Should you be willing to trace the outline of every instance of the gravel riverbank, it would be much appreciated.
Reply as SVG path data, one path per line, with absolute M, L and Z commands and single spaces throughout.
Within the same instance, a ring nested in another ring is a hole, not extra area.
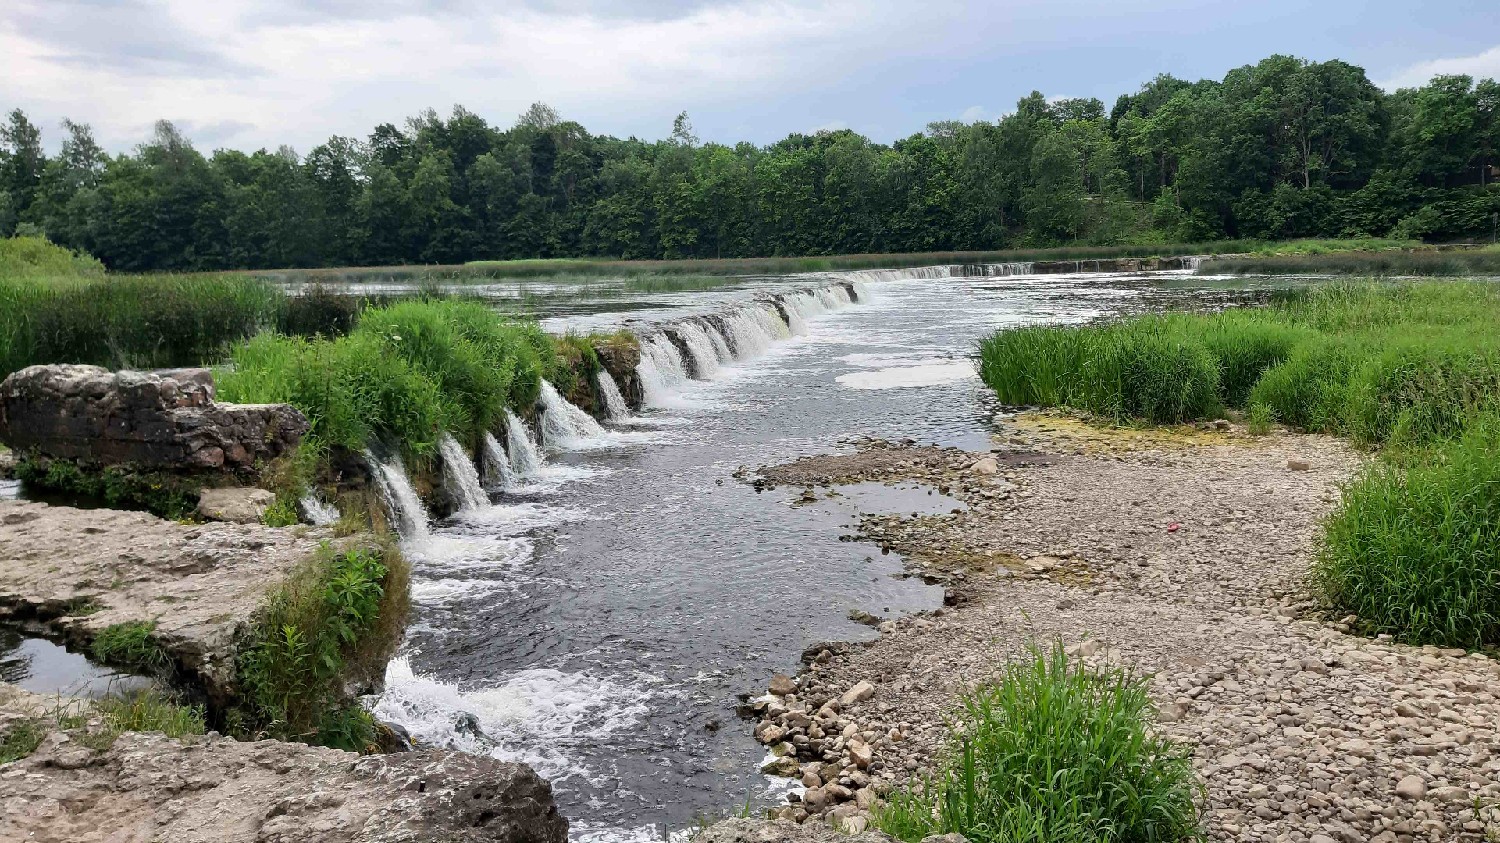
M 780 811 L 787 819 L 822 813 L 850 830 L 863 829 L 873 800 L 931 762 L 948 734 L 944 724 L 963 690 L 990 679 L 1030 644 L 1061 640 L 1077 657 L 1151 673 L 1163 732 L 1191 746 L 1204 789 L 1200 805 L 1209 839 L 1244 841 L 1484 841 L 1500 839 L 1500 663 L 1478 654 L 1397 645 L 1350 635 L 1343 619 L 1320 617 L 1304 583 L 1319 526 L 1362 456 L 1335 438 L 1280 433 L 1257 439 L 1228 424 L 1187 431 L 1101 431 L 1055 416 L 1025 416 L 1007 421 L 994 454 L 866 442 L 853 453 L 762 469 L 757 483 L 804 486 L 799 503 L 835 493 L 836 484 L 866 480 L 924 482 L 967 506 L 949 515 L 864 515 L 857 533 L 907 557 L 912 572 L 948 585 L 950 609 L 879 624 L 882 636 L 866 645 L 814 647 L 800 676 L 773 681 L 772 694 L 757 702 L 757 737 L 790 759 L 776 765 L 808 785 L 801 802 Z

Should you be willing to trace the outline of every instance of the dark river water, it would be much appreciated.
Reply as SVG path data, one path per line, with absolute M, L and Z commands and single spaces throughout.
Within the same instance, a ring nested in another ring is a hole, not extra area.
M 794 490 L 758 493 L 733 476 L 736 470 L 834 450 L 849 436 L 901 437 L 973 449 L 987 448 L 995 407 L 976 378 L 971 355 L 978 339 L 997 328 L 1029 322 L 1073 322 L 1147 308 L 1217 302 L 1239 295 L 1213 281 L 1179 274 L 910 279 L 910 271 L 753 280 L 712 291 L 560 306 L 546 323 L 554 331 L 670 322 L 689 313 L 724 309 L 766 290 L 859 277 L 867 300 L 805 318 L 805 334 L 772 343 L 766 352 L 654 395 L 660 406 L 551 458 L 537 477 L 493 496 L 494 506 L 473 510 L 406 543 L 414 563 L 413 624 L 375 710 L 424 741 L 530 763 L 553 782 L 576 840 L 651 840 L 693 825 L 696 818 L 782 799 L 786 785 L 757 772 L 765 753 L 733 711 L 739 695 L 762 693 L 773 672 L 794 672 L 802 649 L 817 641 L 868 639 L 873 630 L 847 620 L 853 608 L 884 616 L 939 606 L 941 590 L 897 577 L 901 561 L 862 544 L 840 541 L 849 513 L 788 505 Z

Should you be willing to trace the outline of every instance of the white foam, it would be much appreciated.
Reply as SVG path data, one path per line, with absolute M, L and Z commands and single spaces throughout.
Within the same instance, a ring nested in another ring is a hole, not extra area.
M 443 483 L 449 494 L 458 504 L 462 512 L 487 506 L 489 501 L 474 464 L 462 447 L 451 435 L 445 432 L 439 438 L 439 448 L 443 463 Z
M 616 733 L 634 728 L 648 712 L 643 690 L 583 673 L 570 673 L 548 668 L 533 668 L 515 672 L 495 686 L 464 690 L 455 684 L 415 673 L 405 656 L 390 661 L 385 676 L 386 690 L 372 707 L 376 717 L 404 726 L 418 742 L 529 764 L 541 775 L 555 782 L 578 776 L 594 782 L 594 776 L 574 759 L 574 748 L 589 747 Z M 459 726 L 471 718 L 478 731 Z
M 971 379 L 977 377 L 977 371 L 972 361 L 952 361 L 954 362 L 888 368 L 850 373 L 838 376 L 835 381 L 849 388 L 867 390 L 920 387 L 946 384 Z
M 341 514 L 336 506 L 325 501 L 320 497 L 314 494 L 309 494 L 302 497 L 299 502 L 304 515 L 313 524 L 317 526 L 329 526 L 340 520 Z
M 423 605 L 441 605 L 472 597 L 502 592 L 513 593 L 519 590 L 519 584 L 505 581 L 489 579 L 437 579 L 414 581 L 410 587 L 410 596 L 413 602 Z

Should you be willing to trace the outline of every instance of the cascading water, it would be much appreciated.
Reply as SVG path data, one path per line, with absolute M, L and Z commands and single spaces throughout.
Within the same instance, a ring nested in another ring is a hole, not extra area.
M 523 421 L 511 411 L 506 409 L 506 430 L 509 455 L 514 476 L 523 477 L 535 475 L 542 467 L 542 456 L 532 434 Z
M 367 462 L 372 468 L 382 495 L 398 533 L 404 540 L 411 541 L 427 538 L 429 534 L 427 513 L 408 476 L 399 458 L 395 457 L 386 462 L 379 461 L 367 450 L 365 454 Z
M 592 416 L 569 402 L 548 381 L 542 380 L 540 402 L 543 408 L 541 423 L 544 443 L 549 450 L 568 450 L 581 441 L 604 436 L 606 432 Z
M 678 324 L 675 328 L 676 335 L 686 347 L 688 355 L 692 363 L 693 375 L 699 379 L 707 379 L 717 372 L 719 365 L 718 356 L 711 341 L 702 327 L 694 322 L 688 321 Z
M 341 514 L 337 507 L 323 500 L 315 494 L 309 494 L 302 497 L 299 502 L 304 516 L 316 526 L 329 526 L 340 520 Z
M 462 447 L 451 435 L 444 433 L 439 440 L 439 449 L 443 464 L 444 487 L 458 505 L 460 510 L 466 511 L 482 508 L 490 504 L 474 464 Z
M 493 434 L 486 432 L 483 438 L 484 478 L 491 487 L 504 488 L 513 485 L 514 475 L 510 459 L 503 446 Z
M 705 320 L 702 329 L 705 335 L 710 342 L 718 359 L 721 364 L 727 364 L 734 361 L 734 356 L 727 342 L 720 332 L 717 326 L 711 321 Z
M 645 402 L 652 406 L 660 407 L 669 405 L 671 393 L 688 379 L 686 370 L 680 352 L 672 341 L 661 334 L 641 340 L 642 359 L 636 370 L 642 381 Z
M 631 414 L 627 403 L 617 384 L 608 371 L 601 368 L 597 373 L 596 380 L 599 395 L 603 403 L 606 416 L 610 421 L 621 421 L 629 418 Z

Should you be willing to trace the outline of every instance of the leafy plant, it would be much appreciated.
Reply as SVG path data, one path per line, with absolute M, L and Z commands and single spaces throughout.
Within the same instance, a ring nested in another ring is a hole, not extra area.
M 1059 642 L 1049 650 L 1034 648 L 1027 658 L 1009 664 L 999 683 L 977 689 L 965 698 L 952 741 L 936 774 L 893 793 L 876 815 L 877 826 L 896 837 L 913 843 L 933 834 L 959 833 L 975 843 L 1088 843 L 1197 840 L 1201 837 L 1193 798 L 1197 789 L 1188 751 L 1155 733 L 1148 683 L 1144 678 L 1113 669 L 1097 670 L 1072 663 Z
M 161 675 L 170 671 L 173 663 L 171 656 L 151 637 L 156 627 L 156 621 L 130 621 L 111 625 L 100 631 L 93 640 L 91 650 L 96 660 L 153 675 Z

